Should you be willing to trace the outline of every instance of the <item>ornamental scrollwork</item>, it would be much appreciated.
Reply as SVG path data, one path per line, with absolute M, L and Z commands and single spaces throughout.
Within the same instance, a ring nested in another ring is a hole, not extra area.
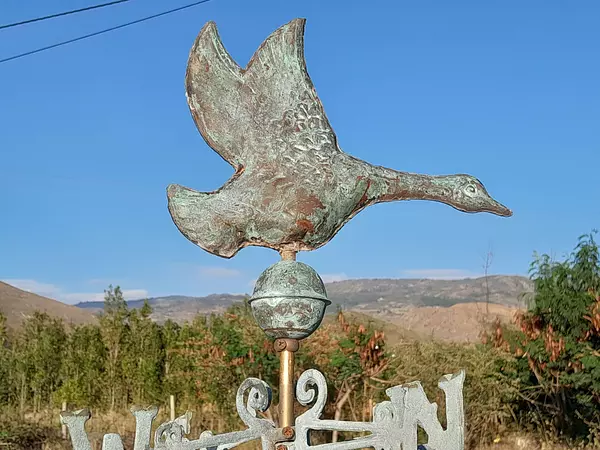
M 372 422 L 328 420 L 321 418 L 327 399 L 327 384 L 323 374 L 311 368 L 301 375 L 296 386 L 296 397 L 299 403 L 310 408 L 296 418 L 293 440 L 286 440 L 281 431 L 271 420 L 258 417 L 257 412 L 267 412 L 273 396 L 270 387 L 264 382 L 255 378 L 248 378 L 239 387 L 236 397 L 238 415 L 247 428 L 244 430 L 214 435 L 209 431 L 203 431 L 197 439 L 189 439 L 191 416 L 190 412 L 158 426 L 154 434 L 154 450 L 227 450 L 246 442 L 260 439 L 263 450 L 285 447 L 289 450 L 351 450 L 371 447 L 377 450 L 410 450 L 419 448 L 429 450 L 464 450 L 464 414 L 462 389 L 465 376 L 464 371 L 443 377 L 438 385 L 445 393 L 447 426 L 443 428 L 437 416 L 437 404 L 429 402 L 420 382 L 415 382 L 389 388 L 385 391 L 389 399 L 374 406 Z M 74 450 L 92 450 L 84 425 L 90 417 L 89 411 L 85 409 L 69 413 L 61 412 L 61 420 L 68 428 Z M 155 407 L 143 408 L 135 407 L 131 409 L 135 417 L 136 427 L 134 450 L 151 450 L 150 443 L 152 424 L 159 410 Z M 346 441 L 316 445 L 311 445 L 309 435 L 311 430 L 322 431 L 363 432 L 365 436 Z M 117 434 L 111 433 L 103 437 L 103 450 L 123 450 L 122 438 Z M 428 444 L 417 446 L 417 428 L 422 427 L 428 437 Z

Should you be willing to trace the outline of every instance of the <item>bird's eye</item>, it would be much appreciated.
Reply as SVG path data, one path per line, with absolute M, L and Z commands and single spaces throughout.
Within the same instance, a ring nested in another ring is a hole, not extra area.
M 469 185 L 466 187 L 466 191 L 471 194 L 475 194 L 476 192 L 476 187 L 473 185 Z

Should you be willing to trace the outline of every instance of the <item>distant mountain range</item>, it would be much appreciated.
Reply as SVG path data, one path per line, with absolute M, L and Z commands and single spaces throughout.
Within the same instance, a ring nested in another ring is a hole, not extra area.
M 193 320 L 197 314 L 221 313 L 234 303 L 243 301 L 245 296 L 241 295 L 219 294 L 210 294 L 212 295 L 201 297 L 197 297 L 173 295 L 164 297 L 157 297 L 146 299 L 153 309 L 152 318 L 160 324 L 169 318 L 180 323 Z M 82 302 L 75 305 L 77 307 L 95 314 L 101 312 L 104 306 L 104 302 Z M 131 300 L 127 302 L 129 308 L 134 309 L 141 308 L 146 300 L 142 299 L 140 300 Z
M 450 306 L 461 303 L 484 302 L 488 299 L 490 303 L 512 306 L 522 306 L 521 294 L 532 290 L 533 286 L 530 280 L 521 276 L 511 276 L 496 275 L 487 277 L 457 280 L 409 279 L 365 279 L 349 280 L 327 284 L 328 296 L 332 301 L 349 307 L 378 304 L 382 307 L 389 307 L 393 305 L 426 306 Z
M 423 339 L 434 338 L 451 341 L 476 341 L 483 326 L 496 318 L 506 322 L 510 321 L 517 310 L 523 307 L 522 294 L 533 290 L 532 281 L 520 276 L 490 276 L 486 278 L 455 280 L 410 279 L 359 279 L 328 283 L 326 288 L 333 305 L 328 308 L 328 313 L 335 313 L 338 304 L 364 321 L 371 320 L 393 340 L 416 337 Z M 23 320 L 37 310 L 62 319 L 68 324 L 93 323 L 103 308 L 103 302 L 87 302 L 72 306 L 28 292 L 0 282 L 0 309 L 7 317 L 9 327 L 18 328 Z M 205 297 L 179 296 L 175 295 L 147 299 L 154 310 L 152 318 L 161 324 L 169 318 L 180 323 L 193 320 L 197 314 L 222 313 L 229 306 L 244 299 L 245 295 L 213 294 Z M 145 300 L 128 301 L 129 308 L 140 308 Z
M 345 309 L 360 311 L 376 315 L 387 314 L 397 314 L 416 307 L 446 307 L 466 303 L 490 303 L 512 307 L 523 307 L 521 294 L 532 291 L 532 284 L 529 279 L 519 276 L 500 276 L 496 275 L 483 278 L 456 280 L 408 279 L 359 279 L 328 283 L 326 287 L 329 299 L 334 303 L 327 311 L 334 312 L 339 304 Z M 148 302 L 154 311 L 153 318 L 159 322 L 170 319 L 180 322 L 193 319 L 196 314 L 219 313 L 234 303 L 242 301 L 245 297 L 241 295 L 213 294 L 205 297 L 179 296 L 172 296 L 149 298 Z M 75 305 L 94 313 L 102 311 L 104 302 L 86 302 Z M 133 300 L 128 302 L 129 308 L 140 308 L 145 300 Z

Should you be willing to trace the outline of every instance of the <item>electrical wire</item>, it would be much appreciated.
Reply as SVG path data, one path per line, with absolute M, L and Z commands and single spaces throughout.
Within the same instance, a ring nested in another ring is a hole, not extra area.
M 32 23 L 46 20 L 69 15 L 92 10 L 106 7 L 130 1 L 131 0 L 117 0 L 106 3 L 99 4 L 83 8 L 63 12 L 45 16 L 26 20 L 18 22 L 8 24 L 0 26 L 0 30 L 14 27 Z
M 64 41 L 12 56 L 4 59 L 0 59 L 0 64 L 25 57 L 31 55 L 62 46 L 96 36 L 120 29 L 156 18 L 196 6 L 210 1 L 212 0 L 201 0 L 186 5 L 136 20 L 112 27 Z

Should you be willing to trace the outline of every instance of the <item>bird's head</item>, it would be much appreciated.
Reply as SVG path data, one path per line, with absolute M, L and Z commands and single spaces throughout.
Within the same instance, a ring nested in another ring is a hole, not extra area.
M 512 211 L 492 198 L 483 185 L 478 179 L 470 175 L 462 174 L 452 175 L 443 178 L 444 190 L 449 194 L 445 200 L 448 204 L 461 211 L 466 212 L 486 212 L 501 216 L 507 217 L 512 216 Z

